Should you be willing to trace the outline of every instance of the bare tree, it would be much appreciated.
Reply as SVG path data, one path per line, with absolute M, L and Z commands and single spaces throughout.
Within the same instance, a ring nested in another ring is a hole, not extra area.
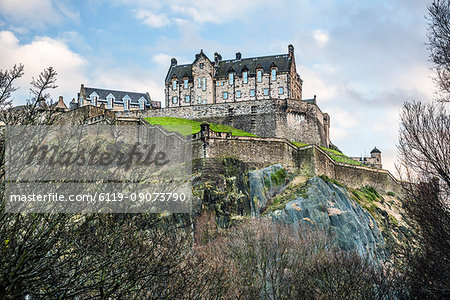
M 434 65 L 436 76 L 435 81 L 441 93 L 438 97 L 438 100 L 443 101 L 450 101 L 450 2 L 447 0 L 434 0 L 428 8 L 428 13 L 427 20 L 429 21 L 428 36 L 428 41 L 427 47 L 429 51 L 430 60 Z
M 443 299 L 450 297 L 450 168 L 450 117 L 446 111 L 444 104 L 423 104 L 419 102 L 404 103 L 401 118 L 399 146 L 405 203 L 405 209 L 411 221 L 416 233 L 416 247 L 405 252 L 405 262 L 404 266 L 410 287 L 412 296 L 420 299 L 429 298 Z
M 15 81 L 23 75 L 24 66 L 21 64 L 17 65 L 19 66 L 15 65 L 11 70 L 0 70 L 0 108 L 4 109 L 5 107 L 9 107 L 12 103 L 11 97 L 11 93 L 19 89 L 13 85 Z

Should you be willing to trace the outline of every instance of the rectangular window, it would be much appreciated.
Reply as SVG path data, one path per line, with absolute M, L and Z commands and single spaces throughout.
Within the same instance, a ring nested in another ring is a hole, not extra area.
M 188 87 L 188 79 L 184 79 L 184 88 L 187 89 Z
M 145 106 L 145 103 L 142 99 L 139 104 L 141 110 L 144 110 Z
M 177 81 L 175 80 L 173 80 L 172 85 L 173 83 L 172 89 L 175 90 L 176 90 L 177 86 Z
M 255 96 L 255 91 L 256 90 L 252 89 L 250 91 L 250 96 L 253 97 Z
M 234 81 L 234 73 L 230 73 L 229 76 L 229 84 L 232 85 L 233 85 Z
M 204 76 L 203 79 L 202 90 L 205 91 L 206 89 L 206 79 Z
M 276 80 L 277 74 L 276 69 L 272 69 L 271 72 L 271 73 L 272 78 L 271 78 L 274 82 Z
M 264 89 L 264 94 L 265 96 L 269 95 L 269 89 L 267 88 Z
M 203 101 L 203 104 L 207 104 L 207 100 L 205 98 Z
M 175 104 L 179 101 L 178 100 L 176 96 L 175 96 L 173 97 L 172 98 L 172 103 Z
M 185 102 L 188 103 L 190 102 L 190 97 L 191 96 L 187 95 L 185 97 Z
M 236 98 L 241 98 L 241 91 L 236 91 Z
M 257 82 L 262 82 L 262 70 L 258 70 L 257 73 Z
M 201 78 L 198 78 L 198 88 L 201 88 L 202 84 L 201 82 Z
M 284 94 L 284 88 L 283 87 L 279 87 L 279 93 L 280 95 Z
M 243 83 L 248 83 L 248 72 L 246 71 L 244 72 L 243 73 Z
M 204 63 L 200 63 L 200 69 L 203 69 L 204 65 Z
M 129 100 L 124 100 L 124 110 L 129 110 Z
M 223 99 L 228 99 L 228 92 L 223 92 Z
M 201 97 L 198 97 L 198 102 L 199 104 L 202 103 Z
M 109 98 L 108 101 L 108 109 L 112 109 L 113 107 L 113 98 Z

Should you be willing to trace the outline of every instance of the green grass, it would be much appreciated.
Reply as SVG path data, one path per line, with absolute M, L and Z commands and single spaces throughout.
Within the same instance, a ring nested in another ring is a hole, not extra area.
M 199 122 L 187 119 L 174 117 L 150 117 L 145 119 L 149 124 L 154 125 L 160 125 L 168 131 L 176 131 L 180 133 L 185 136 L 198 133 L 200 130 L 200 126 L 201 122 Z M 252 136 L 256 137 L 256 135 L 235 128 L 227 125 L 217 124 L 210 124 L 210 129 L 216 132 L 231 132 L 235 136 Z
M 291 143 L 298 147 L 303 147 L 309 145 L 306 143 L 296 142 L 292 142 L 291 140 Z
M 338 162 L 352 165 L 365 166 L 365 165 L 359 162 L 352 159 L 340 152 L 339 151 L 323 147 L 319 147 L 323 150 L 335 161 Z

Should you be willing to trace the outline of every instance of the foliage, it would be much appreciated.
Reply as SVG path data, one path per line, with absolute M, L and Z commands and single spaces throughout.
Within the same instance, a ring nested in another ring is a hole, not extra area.
M 280 168 L 275 172 L 270 174 L 271 178 L 271 183 L 273 183 L 275 185 L 280 185 L 284 183 L 285 183 L 287 175 L 288 175 L 285 169 L 284 168 Z

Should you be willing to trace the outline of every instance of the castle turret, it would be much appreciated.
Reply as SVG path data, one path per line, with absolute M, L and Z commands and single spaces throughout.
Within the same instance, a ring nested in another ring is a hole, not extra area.
M 381 155 L 381 151 L 375 147 L 374 148 L 370 153 L 372 159 L 373 158 L 375 161 L 376 167 L 378 168 L 382 168 Z

